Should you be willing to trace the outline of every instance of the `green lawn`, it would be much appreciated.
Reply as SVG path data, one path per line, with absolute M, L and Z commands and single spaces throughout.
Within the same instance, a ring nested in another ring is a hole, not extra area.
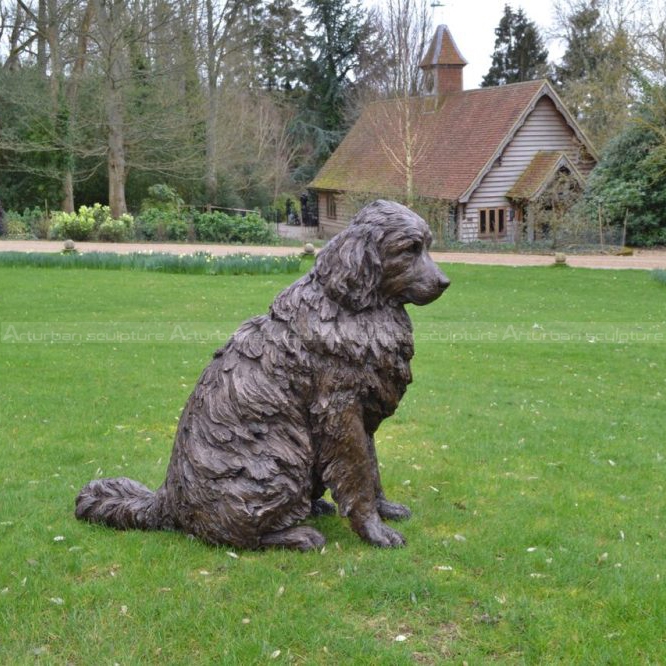
M 654 664 L 666 662 L 666 521 L 665 501 L 666 287 L 645 272 L 449 266 L 452 287 L 438 303 L 412 310 L 416 335 L 415 380 L 395 416 L 381 427 L 378 446 L 387 495 L 412 507 L 414 518 L 401 526 L 409 545 L 403 550 L 377 550 L 359 541 L 342 518 L 326 517 L 314 522 L 329 540 L 324 553 L 246 552 L 212 548 L 175 533 L 119 532 L 75 521 L 72 510 L 77 489 L 94 476 L 128 475 L 155 488 L 163 479 L 179 412 L 221 335 L 251 315 L 266 311 L 271 299 L 293 276 L 221 277 L 27 268 L 0 268 L 0 453 L 0 663 L 13 664 L 415 664 Z M 104 343 L 55 342 L 54 332 L 102 336 Z M 120 333 L 162 334 L 168 341 L 178 325 L 174 341 L 123 342 Z M 31 331 L 52 334 L 47 342 L 11 343 Z

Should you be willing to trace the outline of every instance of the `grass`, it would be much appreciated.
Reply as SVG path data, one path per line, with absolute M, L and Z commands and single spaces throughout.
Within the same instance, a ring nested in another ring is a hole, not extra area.
M 155 488 L 163 479 L 179 412 L 217 342 L 193 337 L 172 342 L 55 343 L 12 344 L 15 334 L 40 321 L 54 329 L 118 326 L 166 329 L 175 322 L 207 330 L 216 321 L 226 331 L 253 314 L 265 312 L 273 296 L 293 279 L 288 276 L 205 277 L 126 272 L 1 268 L 0 419 L 0 662 L 11 664 L 243 664 L 485 664 L 653 664 L 666 662 L 666 571 L 664 397 L 666 390 L 666 303 L 662 287 L 648 272 L 460 266 L 447 267 L 453 286 L 441 300 L 424 308 L 411 308 L 416 335 L 415 379 L 395 416 L 380 427 L 378 447 L 387 495 L 410 505 L 415 516 L 401 527 L 409 542 L 405 550 L 381 551 L 361 543 L 340 517 L 313 521 L 329 540 L 324 553 L 244 552 L 212 548 L 176 533 L 119 532 L 78 522 L 72 516 L 74 495 L 85 482 L 98 475 L 128 475 Z
M 297 273 L 300 269 L 301 258 L 297 256 L 261 256 L 239 254 L 216 257 L 204 252 L 200 252 L 188 255 L 146 252 L 123 254 L 94 252 L 88 253 L 69 252 L 51 253 L 0 252 L 0 267 L 13 267 L 28 266 L 42 268 L 111 270 L 139 270 L 153 272 L 203 275 L 256 275 L 290 273 Z

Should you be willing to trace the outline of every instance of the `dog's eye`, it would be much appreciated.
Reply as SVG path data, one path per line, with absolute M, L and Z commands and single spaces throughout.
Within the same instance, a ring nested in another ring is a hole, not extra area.
M 419 241 L 414 241 L 407 247 L 406 252 L 408 253 L 415 254 L 419 254 L 422 250 L 422 243 Z

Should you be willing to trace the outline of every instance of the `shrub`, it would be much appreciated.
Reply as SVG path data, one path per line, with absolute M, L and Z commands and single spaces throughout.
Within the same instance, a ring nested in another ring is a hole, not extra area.
M 142 211 L 137 219 L 137 226 L 140 237 L 146 240 L 155 241 L 162 241 L 166 240 L 177 241 L 187 240 L 190 234 L 191 219 L 188 211 L 165 210 L 157 208 L 150 208 Z
M 20 238 L 33 237 L 42 239 L 48 237 L 50 222 L 49 216 L 40 207 L 34 207 L 33 209 L 25 208 L 23 213 L 12 211 L 6 211 L 4 218 L 4 235 L 10 238 Z
M 117 219 L 109 218 L 100 224 L 97 234 L 98 240 L 109 242 L 121 242 L 126 241 L 134 237 L 134 219 L 129 215 L 123 215 Z
M 244 216 L 237 215 L 231 216 L 220 211 L 208 213 L 195 213 L 193 221 L 197 239 L 204 242 L 239 244 L 273 244 L 277 242 L 277 236 L 264 219 L 256 213 L 249 213 Z
M 90 207 L 84 205 L 79 208 L 78 213 L 55 212 L 52 217 L 52 224 L 49 237 L 57 239 L 71 239 L 77 241 L 86 241 L 98 238 L 104 241 L 121 241 L 131 239 L 134 234 L 134 221 L 132 216 L 126 214 L 117 219 L 112 219 L 109 207 L 97 203 Z
M 24 238 L 31 235 L 28 227 L 25 223 L 22 216 L 18 213 L 13 211 L 6 211 L 4 218 L 4 235 L 9 238 Z
M 76 241 L 87 241 L 91 239 L 95 228 L 95 220 L 93 216 L 86 211 L 80 214 L 75 213 L 57 212 L 52 215 L 51 237 L 55 239 L 65 239 L 69 238 Z
M 51 220 L 47 212 L 43 211 L 40 207 L 36 206 L 31 209 L 27 208 L 24 209 L 22 216 L 23 221 L 29 233 L 39 239 L 44 239 L 48 238 Z
M 174 189 L 165 184 L 156 184 L 148 188 L 148 197 L 142 201 L 141 210 L 146 211 L 150 209 L 158 209 L 164 211 L 179 211 L 184 205 L 184 201 Z
M 231 216 L 218 212 L 210 213 L 195 213 L 193 222 L 197 239 L 204 242 L 227 242 L 232 233 L 233 219 Z

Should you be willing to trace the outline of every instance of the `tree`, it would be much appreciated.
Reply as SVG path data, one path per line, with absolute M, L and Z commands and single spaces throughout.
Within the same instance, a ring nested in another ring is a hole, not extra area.
M 414 186 L 415 177 L 431 144 L 427 123 L 428 116 L 424 114 L 423 101 L 417 98 L 421 87 L 421 72 L 419 67 L 431 36 L 432 28 L 427 0 L 388 0 L 383 13 L 383 39 L 386 45 L 387 76 L 382 91 L 389 101 L 375 104 L 376 113 L 368 114 L 373 132 L 387 159 L 404 179 L 404 197 L 407 205 L 412 206 L 417 195 Z
M 588 136 L 597 147 L 601 148 L 622 129 L 631 114 L 631 108 L 640 98 L 638 54 L 643 50 L 641 46 L 645 31 L 638 7 L 628 7 L 629 3 L 622 3 L 611 0 L 560 0 L 556 5 L 555 35 L 564 41 L 566 47 L 561 64 L 555 68 L 555 83 L 565 103 L 572 111 Z
M 288 93 L 293 89 L 298 78 L 298 71 L 307 54 L 307 37 L 305 23 L 301 12 L 294 4 L 293 0 L 273 0 L 265 7 L 262 17 L 259 38 L 259 53 L 260 65 L 258 73 L 262 86 L 269 91 L 279 90 Z
M 626 243 L 636 245 L 654 245 L 666 243 L 666 106 L 654 97 L 666 97 L 666 89 L 660 87 L 649 92 L 637 118 L 629 122 L 620 134 L 609 141 L 600 162 L 591 175 L 586 195 L 591 214 L 601 213 L 607 223 L 626 227 Z
M 555 66 L 555 82 L 562 87 L 567 81 L 589 81 L 592 77 L 603 59 L 605 40 L 598 0 L 592 0 L 588 2 L 579 2 L 566 10 L 561 3 L 557 7 L 560 34 L 567 46 L 559 64 Z
M 212 0 L 205 0 L 205 13 L 203 35 L 203 46 L 207 101 L 205 155 L 205 185 L 207 202 L 211 204 L 216 203 L 218 188 L 217 122 L 219 103 L 219 90 L 224 62 L 230 51 L 230 44 L 234 26 L 242 7 L 242 0 L 228 0 L 220 5 Z
M 529 20 L 521 8 L 515 12 L 509 5 L 505 5 L 504 12 L 499 24 L 495 31 L 496 37 L 494 52 L 492 58 L 492 64 L 488 73 L 482 80 L 482 87 L 502 85 L 541 78 L 547 74 L 547 66 L 548 52 L 544 46 L 543 40 L 535 23 Z
M 16 133 L 17 125 L 4 123 L 0 135 L 0 144 L 6 153 L 6 161 L 17 172 L 40 174 L 49 184 L 42 183 L 42 193 L 51 205 L 62 198 L 62 206 L 67 210 L 73 209 L 72 181 L 73 153 L 76 136 L 71 127 L 82 59 L 80 35 L 86 33 L 89 27 L 90 11 L 87 3 L 80 9 L 77 3 L 66 0 L 40 0 L 36 8 L 22 0 L 18 0 L 5 18 L 12 23 L 8 54 L 5 63 L 6 76 L 3 89 L 7 97 L 7 105 L 16 109 L 16 121 L 30 130 Z M 59 195 L 53 196 L 57 189 L 61 189 Z
M 387 45 L 387 62 L 389 73 L 389 78 L 385 92 L 388 96 L 397 95 L 403 97 L 419 95 L 421 88 L 422 73 L 420 65 L 432 34 L 432 25 L 428 0 L 387 0 L 383 14 L 383 36 Z
M 311 51 L 303 67 L 302 82 L 306 90 L 300 121 L 303 139 L 308 136 L 312 145 L 310 168 L 301 173 L 301 177 L 310 178 L 315 170 L 325 161 L 339 142 L 348 124 L 347 108 L 350 94 L 353 88 L 353 73 L 359 65 L 363 43 L 370 38 L 372 31 L 367 12 L 361 6 L 359 0 L 307 0 L 306 5 L 310 10 L 309 21 L 316 27 L 311 39 Z

